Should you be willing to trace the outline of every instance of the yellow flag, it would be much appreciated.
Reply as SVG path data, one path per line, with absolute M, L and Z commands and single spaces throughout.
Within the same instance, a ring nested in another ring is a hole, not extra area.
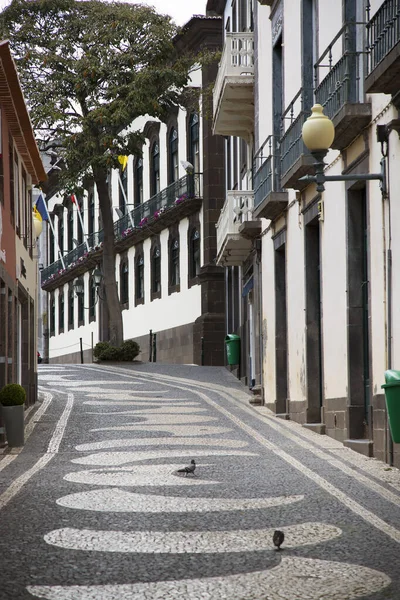
M 122 171 L 124 171 L 128 163 L 128 156 L 120 155 L 119 154 L 118 159 L 122 167 Z
M 40 221 L 42 221 L 42 217 L 40 213 L 36 207 L 36 205 L 34 205 L 33 208 L 33 217 L 39 220 Z

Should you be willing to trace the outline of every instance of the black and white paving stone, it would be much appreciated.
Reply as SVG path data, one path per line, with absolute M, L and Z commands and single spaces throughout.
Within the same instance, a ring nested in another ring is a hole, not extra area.
M 188 366 L 136 365 L 39 366 L 41 401 L 28 415 L 25 447 L 0 454 L 0 599 L 109 600 L 151 599 L 232 600 L 400 600 L 400 472 L 381 462 L 358 455 L 329 437 L 315 435 L 296 424 L 278 419 L 263 407 L 249 406 L 249 395 L 225 369 Z M 274 547 L 271 538 L 276 528 L 284 532 L 286 538 L 279 553 Z M 194 476 L 177 472 L 193 459 L 197 460 Z

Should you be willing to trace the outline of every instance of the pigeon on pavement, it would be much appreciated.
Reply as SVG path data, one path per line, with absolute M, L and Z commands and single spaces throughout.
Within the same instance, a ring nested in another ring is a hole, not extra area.
M 185 473 L 185 477 L 186 476 L 189 474 L 193 474 L 194 476 L 195 467 L 196 469 L 196 464 L 194 459 L 192 459 L 190 465 L 178 470 L 177 472 L 180 473 Z
M 282 531 L 276 530 L 273 535 L 273 542 L 279 552 L 280 548 L 280 547 L 284 541 L 284 534 Z

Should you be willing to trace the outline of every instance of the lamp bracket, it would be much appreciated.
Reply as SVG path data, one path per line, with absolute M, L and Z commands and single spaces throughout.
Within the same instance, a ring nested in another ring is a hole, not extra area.
M 317 183 L 317 191 L 320 192 L 324 191 L 324 183 L 327 181 L 359 181 L 380 180 L 380 188 L 383 196 L 387 195 L 386 174 L 386 161 L 383 157 L 380 162 L 381 166 L 381 173 L 361 174 L 357 174 L 325 175 L 323 171 L 324 163 L 319 161 L 314 164 L 316 175 L 305 175 L 298 180 L 308 183 Z

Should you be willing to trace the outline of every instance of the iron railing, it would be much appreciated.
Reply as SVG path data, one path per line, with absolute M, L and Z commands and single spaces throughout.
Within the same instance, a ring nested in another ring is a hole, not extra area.
M 305 147 L 302 138 L 302 127 L 307 117 L 304 107 L 304 103 L 303 99 L 304 87 L 300 89 L 288 106 L 282 116 L 281 126 L 282 128 L 282 135 L 280 143 L 281 176 L 285 175 L 303 153 L 305 153 Z
M 370 74 L 376 67 L 381 62 L 400 40 L 400 0 L 385 0 L 372 18 L 370 18 L 370 2 L 367 2 L 367 49 L 368 53 L 367 74 Z
M 164 211 L 177 205 L 185 200 L 190 198 L 201 197 L 202 191 L 201 184 L 202 186 L 201 174 L 197 173 L 196 174 L 186 175 L 146 201 L 132 210 L 131 215 L 134 226 L 132 229 L 131 219 L 128 213 L 114 223 L 114 231 L 115 241 L 125 238 L 128 235 L 136 228 L 140 229 L 148 221 L 156 217 Z M 86 242 L 84 242 L 63 256 L 64 265 L 66 269 L 80 262 L 84 261 L 88 252 Z M 64 269 L 60 258 L 41 271 L 41 285 L 50 278 L 56 275 Z M 103 229 L 86 236 L 90 251 L 99 247 L 104 238 Z
M 280 167 L 278 141 L 274 135 L 270 135 L 261 146 L 255 156 L 253 162 L 253 179 L 254 201 L 255 208 L 266 198 L 269 193 L 280 190 L 279 182 L 280 180 Z
M 353 51 L 356 47 L 356 27 L 361 23 L 346 23 L 340 30 L 314 65 L 315 100 L 324 107 L 324 113 L 332 119 L 346 102 L 356 102 L 362 98 L 363 91 L 361 78 L 363 51 Z M 327 73 L 322 79 L 322 74 Z

